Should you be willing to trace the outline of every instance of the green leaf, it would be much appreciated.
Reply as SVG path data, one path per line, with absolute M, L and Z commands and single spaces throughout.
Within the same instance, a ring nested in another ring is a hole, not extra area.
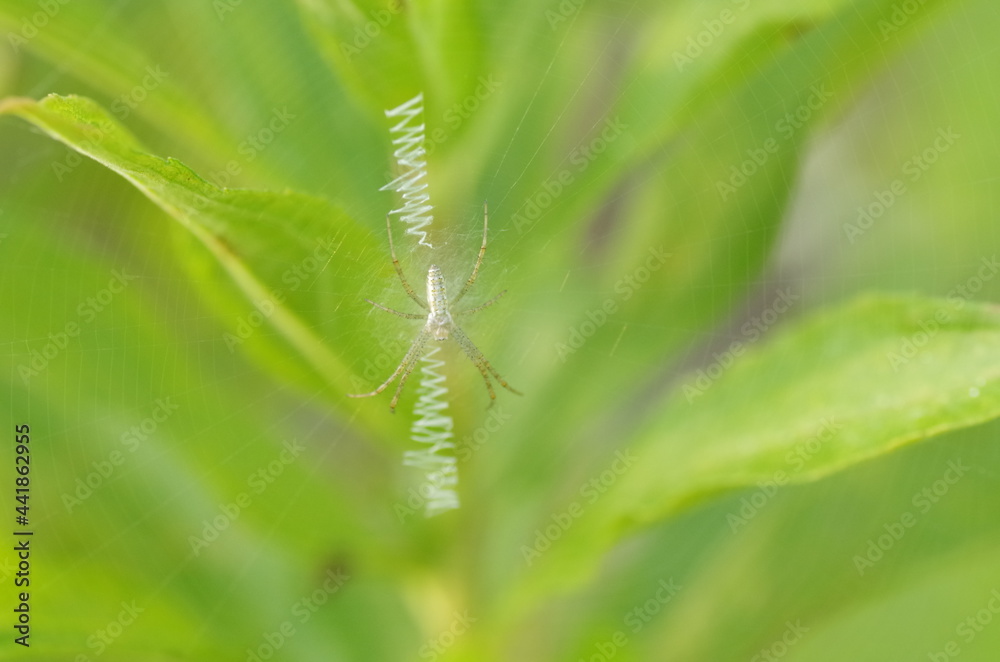
M 571 601 L 592 612 L 584 619 L 568 623 L 566 631 L 593 632 L 592 639 L 582 641 L 574 660 L 608 636 L 598 626 L 623 629 L 629 637 L 629 652 L 644 660 L 669 647 L 673 660 L 748 659 L 777 640 L 791 620 L 809 629 L 789 651 L 803 659 L 829 659 L 822 652 L 834 635 L 844 637 L 838 648 L 857 647 L 859 659 L 893 659 L 873 652 L 885 648 L 912 651 L 908 657 L 915 660 L 953 638 L 957 624 L 988 604 L 997 566 L 989 563 L 989 550 L 996 548 L 998 532 L 990 520 L 1000 501 L 995 478 L 1000 454 L 994 442 L 1000 423 L 995 421 L 891 453 L 813 482 L 765 490 L 759 487 L 733 492 L 655 528 L 613 558 L 585 595 Z M 911 600 L 906 596 L 943 583 L 951 589 L 933 599 Z M 655 599 L 661 580 L 670 580 L 681 590 L 666 603 Z M 872 627 L 864 636 L 847 636 L 844 629 L 871 621 Z M 900 637 L 895 628 L 908 622 L 909 635 Z M 622 621 L 639 607 L 641 618 Z M 985 651 L 979 642 L 967 652 Z M 871 633 L 885 626 L 884 637 Z
M 546 244 L 558 237 L 565 255 L 549 250 L 528 255 L 526 269 L 536 269 L 560 294 L 561 306 L 552 310 L 535 348 L 537 359 L 558 366 L 557 372 L 545 383 L 546 395 L 531 402 L 540 408 L 525 423 L 534 433 L 507 447 L 511 479 L 536 475 L 541 482 L 562 462 L 562 453 L 580 440 L 572 430 L 595 427 L 594 419 L 580 420 L 579 410 L 600 412 L 608 427 L 632 402 L 616 394 L 637 394 L 681 351 L 749 293 L 770 258 L 784 224 L 794 187 L 814 134 L 861 91 L 890 54 L 910 42 L 926 23 L 907 24 L 888 42 L 869 28 L 892 10 L 893 0 L 884 0 L 834 12 L 824 3 L 791 11 L 799 30 L 784 29 L 791 17 L 749 10 L 689 67 L 678 70 L 672 54 L 683 49 L 688 32 L 670 30 L 667 46 L 646 45 L 629 64 L 647 84 L 632 87 L 606 112 L 627 128 L 577 179 L 562 220 L 519 227 L 523 240 Z M 550 454 L 538 457 L 534 435 L 553 440 Z M 511 458 L 536 451 L 536 461 L 528 472 Z M 688 30 L 695 30 L 704 17 L 686 16 Z M 525 501 L 536 500 L 537 494 L 523 490 Z M 603 221 L 605 214 L 618 216 L 614 225 Z M 637 380 L 636 368 L 651 372 Z M 656 16 L 666 23 L 673 15 Z
M 669 47 L 639 50 L 632 68 L 660 72 L 659 84 L 674 93 L 670 81 L 686 92 L 666 106 L 678 111 L 657 116 L 639 95 L 662 96 L 652 80 L 630 89 L 616 108 L 630 129 L 587 169 L 553 219 L 546 215 L 521 235 L 519 243 L 562 246 L 563 253 L 525 251 L 526 268 L 560 295 L 533 318 L 533 334 L 524 333 L 533 365 L 549 365 L 540 394 L 527 402 L 531 414 L 517 420 L 512 442 L 499 449 L 479 480 L 517 483 L 520 509 L 510 511 L 511 520 L 522 520 L 529 511 L 544 519 L 552 506 L 553 479 L 566 492 L 575 491 L 587 476 L 600 471 L 602 448 L 635 434 L 643 419 L 635 414 L 635 403 L 645 401 L 647 390 L 710 330 L 717 333 L 723 317 L 758 287 L 784 229 L 797 179 L 816 136 L 866 88 L 895 52 L 920 35 L 928 21 L 910 21 L 887 40 L 870 28 L 892 12 L 892 2 L 885 0 L 860 6 L 818 7 L 803 12 L 793 29 L 769 11 L 744 15 L 751 27 L 726 32 L 692 69 L 677 72 Z M 729 185 L 729 177 L 749 159 L 751 175 Z M 514 543 L 505 530 L 496 545 L 502 548 Z M 681 48 L 687 35 L 673 35 L 672 48 Z M 720 182 L 734 189 L 719 191 Z M 498 591 L 508 581 L 496 580 Z M 689 87 L 680 82 L 695 76 Z
M 277 193 L 219 188 L 203 180 L 176 159 L 163 159 L 147 154 L 135 138 L 91 101 L 78 97 L 50 96 L 40 102 L 13 98 L 0 102 L 0 113 L 18 114 L 56 138 L 123 176 L 175 219 L 211 254 L 229 278 L 205 283 L 206 294 L 219 300 L 231 297 L 230 279 L 244 296 L 226 339 L 231 349 L 248 341 L 271 368 L 316 390 L 331 385 L 339 395 L 357 390 L 345 357 L 350 342 L 326 344 L 324 334 L 350 339 L 365 310 L 361 296 L 370 273 L 362 256 L 375 250 L 372 235 L 324 200 L 288 191 Z M 280 333 L 280 342 L 265 333 L 255 332 L 266 320 Z M 290 354 L 299 356 L 297 361 L 289 361 Z M 188 259 L 198 260 L 197 252 Z
M 585 518 L 530 566 L 527 587 L 546 575 L 558 583 L 578 580 L 580 570 L 591 569 L 613 544 L 639 529 L 683 511 L 719 492 L 760 485 L 761 489 L 812 480 L 943 432 L 968 427 L 1000 416 L 1000 311 L 994 306 L 972 304 L 960 296 L 945 300 L 870 296 L 839 309 L 817 315 L 789 329 L 761 350 L 748 350 L 746 342 L 737 341 L 707 369 L 686 377 L 622 459 L 610 458 L 608 467 L 616 473 L 613 486 L 586 511 Z
M 170 61 L 145 50 L 148 45 L 137 38 L 136 23 L 140 18 L 128 15 L 121 3 L 101 1 L 89 3 L 58 2 L 51 4 L 28 0 L 10 0 L 0 5 L 0 26 L 17 53 L 35 53 L 82 80 L 92 89 L 107 92 L 112 109 L 120 116 L 138 115 L 164 131 L 173 129 L 178 118 L 185 118 L 186 133 L 179 137 L 200 151 L 209 146 L 217 149 L 225 145 L 225 129 L 209 115 L 196 112 L 199 105 L 196 95 L 178 84 L 177 61 Z
M 17 87 L 21 95 L 32 96 L 47 91 L 72 92 L 91 97 L 132 128 L 155 153 L 172 153 L 217 186 L 288 187 L 336 196 L 340 205 L 356 214 L 372 214 L 372 193 L 385 182 L 380 179 L 388 161 L 381 115 L 373 120 L 359 112 L 352 98 L 344 92 L 308 39 L 296 8 L 289 2 L 252 6 L 226 1 L 179 0 L 168 4 L 132 4 L 113 0 L 45 5 L 56 13 L 47 19 L 37 0 L 14 0 L 0 4 L 0 25 L 6 40 L 25 31 L 32 38 L 14 48 L 25 79 L 45 82 Z M 0 56 L 0 80 L 3 76 L 4 56 Z M 286 123 L 275 115 L 292 118 Z
M 292 605 L 319 589 L 331 564 L 346 564 L 348 574 L 359 575 L 389 563 L 372 543 L 392 515 L 386 502 L 363 515 L 373 501 L 350 494 L 351 484 L 316 468 L 334 453 L 344 451 L 344 437 L 274 419 L 267 409 L 283 389 L 256 390 L 253 367 L 222 350 L 221 329 L 195 304 L 196 291 L 169 255 L 150 243 L 127 254 L 110 246 L 102 257 L 88 253 L 80 236 L 54 230 L 50 213 L 68 200 L 53 200 L 44 210 L 7 205 L 3 215 L 11 230 L 1 248 L 9 255 L 45 256 L 45 260 L 17 259 L 11 269 L 18 277 L 0 279 L 0 301 L 24 314 L 0 316 L 0 337 L 9 339 L 0 389 L 11 408 L 4 424 L 30 424 L 33 442 L 30 517 L 39 541 L 32 559 L 33 614 L 56 625 L 33 630 L 32 647 L 71 659 L 84 650 L 96 655 L 98 636 L 121 613 L 123 600 L 143 611 L 106 652 L 113 659 L 162 659 L 144 654 L 171 651 L 181 659 L 215 659 L 234 642 L 257 646 L 262 633 L 289 618 Z M 316 651 L 362 639 L 357 648 L 379 646 L 372 629 L 342 627 L 330 614 L 380 597 L 386 618 L 405 620 L 393 592 L 355 576 L 355 591 L 317 615 L 289 650 Z M 133 219 L 154 226 L 159 213 L 140 198 Z M 205 527 L 221 519 L 216 538 L 194 553 L 190 537 L 209 538 Z M 234 516 L 222 517 L 242 492 L 251 500 Z M 215 349 L 216 362 L 199 365 L 195 355 Z M 292 439 L 302 446 L 292 456 L 281 454 Z M 309 417 L 308 403 L 299 403 L 299 416 Z M 178 310 L 192 310 L 189 320 L 175 317 Z M 315 526 L 318 511 L 324 526 Z M 316 629 L 324 631 L 318 646 Z

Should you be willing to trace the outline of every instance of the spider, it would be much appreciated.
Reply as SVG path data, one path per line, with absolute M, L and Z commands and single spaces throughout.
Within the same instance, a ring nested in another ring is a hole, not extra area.
M 394 412 L 404 384 L 419 360 L 428 341 L 432 338 L 438 341 L 453 339 L 476 366 L 483 377 L 492 404 L 497 398 L 490 380 L 490 374 L 506 389 L 517 395 L 523 395 L 510 386 L 492 366 L 482 353 L 454 320 L 450 305 L 458 303 L 470 289 L 477 277 L 487 247 L 488 211 L 484 202 L 484 224 L 482 244 L 472 273 L 458 294 L 450 304 L 447 297 L 443 273 L 437 265 L 429 265 L 427 276 L 427 302 L 423 301 L 415 292 L 406 279 L 394 250 L 389 215 L 386 216 L 387 231 L 393 265 L 406 293 L 419 306 L 428 311 L 426 315 L 400 312 L 368 299 L 364 300 L 380 309 L 406 319 L 424 319 L 425 323 L 399 365 L 390 377 L 372 392 L 360 394 L 348 394 L 348 397 L 368 397 L 377 395 L 387 388 L 398 376 L 400 380 L 390 404 L 390 410 Z M 474 308 L 454 312 L 455 317 L 471 315 L 492 305 L 505 294 L 505 290 L 485 303 Z

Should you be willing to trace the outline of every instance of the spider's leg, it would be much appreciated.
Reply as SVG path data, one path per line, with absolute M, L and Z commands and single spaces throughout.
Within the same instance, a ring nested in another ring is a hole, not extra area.
M 452 314 L 461 316 L 470 315 L 480 311 L 496 303 L 508 290 L 504 290 L 487 302 L 471 309 L 461 311 L 457 311 Z
M 403 272 L 394 250 L 394 246 L 392 238 L 389 214 L 386 217 L 387 227 L 387 231 L 389 242 L 391 255 L 393 264 L 399 278 L 406 292 L 421 308 L 428 309 L 428 305 L 419 298 L 406 279 Z
M 365 301 L 378 308 L 385 311 L 406 319 L 426 319 L 426 315 L 413 314 L 401 312 L 378 303 L 366 298 Z
M 399 398 L 404 385 L 423 354 L 423 350 L 432 333 L 425 327 L 414 343 L 404 360 L 402 367 L 405 365 L 395 392 L 390 404 L 390 410 L 394 413 Z
M 487 376 L 486 371 L 488 371 L 498 382 L 502 386 L 511 392 L 518 395 L 523 395 L 518 391 L 510 386 L 492 366 L 482 353 L 465 333 L 461 330 L 457 324 L 452 324 L 450 333 L 462 349 L 477 367 L 483 375 L 492 398 L 496 398 Z
M 452 336 L 470 359 L 476 366 L 483 378 L 491 400 L 490 407 L 496 401 L 496 395 L 489 378 L 489 374 L 483 362 L 476 359 L 477 355 L 482 359 L 482 355 L 468 337 L 461 333 L 455 333 L 456 329 L 453 324 L 452 332 Z
M 403 372 L 403 378 L 398 386 L 390 407 L 393 411 L 404 382 L 419 358 L 424 346 L 430 335 L 430 330 L 425 326 L 414 341 L 399 365 L 390 377 L 372 392 L 359 394 L 347 394 L 348 397 L 357 398 L 374 396 L 379 394 L 384 390 Z
M 467 281 L 452 303 L 456 303 L 463 298 L 466 293 L 472 286 L 476 279 L 486 250 L 487 242 L 488 216 L 487 204 L 484 201 L 484 224 L 482 244 L 472 273 Z

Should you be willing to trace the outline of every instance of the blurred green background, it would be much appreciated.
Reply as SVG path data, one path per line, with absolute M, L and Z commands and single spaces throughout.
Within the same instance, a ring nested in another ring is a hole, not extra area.
M 0 659 L 103 660 L 950 660 L 995 660 L 1000 649 L 999 489 L 1000 337 L 997 201 L 1000 8 L 987 0 L 517 1 L 509 2 L 0 0 L 0 339 L 8 448 L 0 472 L 5 516 L 15 531 L 14 425 L 31 425 L 31 648 L 18 646 L 6 625 Z M 391 392 L 356 401 L 345 395 L 372 389 L 395 368 L 421 324 L 372 310 L 364 298 L 416 313 L 392 271 L 383 218 L 400 200 L 381 188 L 397 174 L 385 110 L 424 92 L 433 252 L 394 227 L 401 264 L 419 292 L 429 263 L 440 264 L 454 292 L 475 262 L 484 199 L 490 203 L 490 243 L 479 279 L 464 303 L 477 306 L 505 289 L 505 298 L 462 325 L 522 398 L 500 389 L 492 408 L 477 371 L 454 345 L 443 347 L 462 508 L 424 519 L 420 470 L 403 466 L 420 385 L 413 374 L 394 416 L 387 410 Z M 8 550 L 0 567 L 5 623 L 17 603 L 17 557 Z M 278 291 L 286 296 L 262 321 L 261 300 Z

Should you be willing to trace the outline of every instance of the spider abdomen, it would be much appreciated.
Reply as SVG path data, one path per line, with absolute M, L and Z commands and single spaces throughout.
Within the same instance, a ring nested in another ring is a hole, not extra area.
M 448 308 L 448 302 L 443 275 L 439 267 L 432 265 L 428 268 L 427 281 L 427 299 L 429 311 L 428 322 L 435 340 L 444 340 L 448 338 L 452 320 Z

